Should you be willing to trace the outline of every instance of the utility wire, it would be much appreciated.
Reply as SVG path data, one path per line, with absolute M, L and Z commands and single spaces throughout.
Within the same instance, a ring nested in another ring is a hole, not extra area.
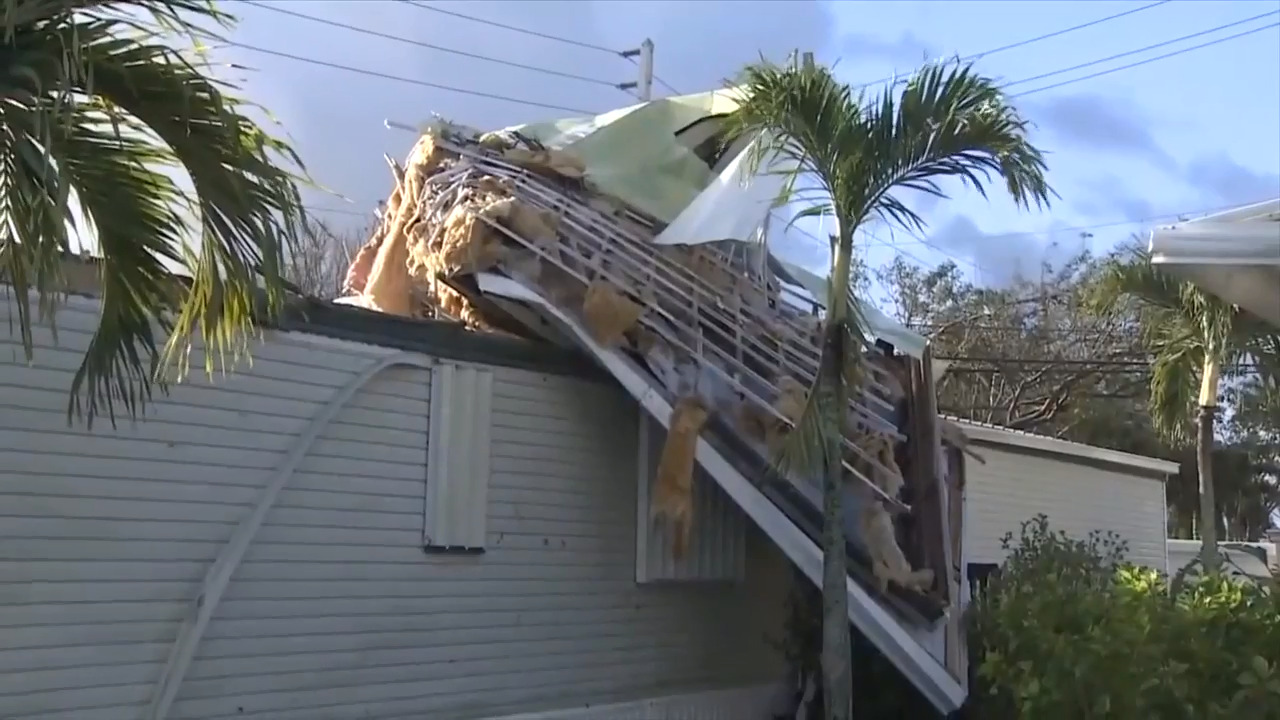
M 454 17 L 500 28 L 510 31 L 575 46 L 621 56 L 626 58 L 634 65 L 639 65 L 634 57 L 627 56 L 621 51 L 560 36 L 552 35 L 516 26 L 501 23 L 453 11 L 443 9 L 412 0 L 406 0 L 407 3 L 423 10 L 440 13 Z M 658 75 L 654 74 L 653 79 L 669 91 L 677 95 L 682 93 Z
M 593 115 L 593 111 L 530 100 L 435 83 L 331 62 L 235 42 L 229 42 L 228 45 L 251 51 L 364 75 L 402 82 L 409 84 L 483 98 L 498 100 L 535 107 L 569 112 L 581 115 Z
M 1149 10 L 1169 2 L 1171 0 L 1156 2 L 1059 30 L 960 58 L 959 62 L 967 62 L 991 56 L 998 53 L 1028 45 L 1114 20 L 1143 11 Z M 854 86 L 858 89 L 863 89 L 876 85 L 896 82 L 900 78 L 896 75 Z
M 231 41 L 230 45 L 247 50 L 369 76 L 398 81 L 419 86 L 529 106 L 589 115 L 592 111 L 414 79 Z M 1147 64 L 1236 39 L 1279 26 L 1280 22 L 1125 65 L 1016 94 L 1011 97 L 1021 97 Z M 620 52 L 605 47 L 508 25 L 426 5 L 412 0 L 405 1 L 416 7 L 535 36 L 623 56 Z M 1165 0 L 1125 12 L 1008 45 L 969 57 L 983 57 L 1003 50 L 1025 45 L 1154 7 L 1170 0 Z M 1137 50 L 1012 83 L 1016 84 L 1073 70 L 1151 49 L 1268 16 L 1273 12 Z M 465 52 L 469 57 L 600 84 L 617 85 L 604 80 L 525 65 Z M 428 44 L 289 11 L 283 11 L 297 16 L 395 40 L 428 46 Z M 284 10 L 250 0 L 244 0 L 251 4 L 277 11 Z M 431 45 L 433 49 L 463 54 L 463 52 Z M 674 92 L 678 92 L 667 83 L 662 83 Z M 866 87 L 877 83 L 867 83 L 860 87 Z
M 607 80 L 530 65 L 434 44 L 353 25 L 295 11 L 279 5 L 251 0 L 240 0 L 246 4 L 270 11 L 358 33 L 424 48 L 440 52 L 545 74 L 618 89 L 619 84 Z
M 1269 12 L 1168 40 L 1117 54 L 1034 76 L 1003 84 L 1002 89 L 1007 89 L 1013 86 L 1020 85 L 1067 73 L 1150 51 L 1233 27 L 1280 14 L 1280 10 L 1274 10 Z
M 1256 33 L 1275 28 L 1280 27 L 1280 21 L 1271 24 L 1214 40 L 1161 55 L 1083 76 L 1022 92 L 1009 96 L 1015 98 L 1029 95 L 1049 90 L 1133 68 L 1241 38 Z
M 1058 30 L 960 58 L 961 63 L 985 58 L 995 54 L 1029 45 L 1107 22 L 1166 4 L 1171 0 L 1162 0 L 1152 3 Z M 893 82 L 897 77 L 889 77 L 879 80 L 854 86 L 860 89 L 883 83 Z M 1121 55 L 1081 66 L 1065 69 L 1048 75 L 1058 74 L 1078 69 L 1092 64 L 1096 64 L 1125 56 Z M 680 93 L 668 83 L 655 75 L 655 80 L 674 93 Z M 1213 32 L 1210 30 L 1180 39 L 1181 40 Z M 1047 75 L 1018 81 L 1018 83 L 1041 79 Z M 1231 25 L 1241 24 L 1249 21 L 1245 20 Z M 1126 54 L 1134 54 L 1143 51 L 1139 50 Z M 1143 50 L 1152 49 L 1158 45 Z
M 1161 0 L 1149 4 L 1098 19 L 1003 46 L 963 58 L 962 61 L 976 60 L 1009 50 L 1025 46 L 1114 20 L 1133 14 L 1148 10 L 1168 3 L 1171 0 Z
M 622 52 L 617 50 L 594 44 L 523 28 L 436 7 L 414 0 L 405 0 L 408 4 L 423 10 L 442 14 L 507 30 L 531 36 L 575 46 L 621 56 Z
M 366 217 L 372 219 L 374 215 L 373 211 L 363 212 L 341 208 L 316 207 L 310 206 L 303 206 L 309 212 L 317 212 L 362 217 Z

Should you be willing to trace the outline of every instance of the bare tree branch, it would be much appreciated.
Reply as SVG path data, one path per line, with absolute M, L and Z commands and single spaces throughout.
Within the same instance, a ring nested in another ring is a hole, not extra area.
M 336 228 L 324 221 L 309 217 L 297 247 L 291 250 L 287 255 L 284 271 L 285 278 L 294 284 L 305 295 L 326 300 L 338 297 L 342 294 L 342 285 L 351 259 L 373 232 L 375 221 L 372 215 L 369 220 L 359 227 Z

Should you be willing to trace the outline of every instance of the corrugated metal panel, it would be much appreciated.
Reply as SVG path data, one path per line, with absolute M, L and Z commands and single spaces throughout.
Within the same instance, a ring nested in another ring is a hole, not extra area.
M 685 557 L 675 560 L 672 551 L 672 535 L 661 521 L 653 521 L 650 516 L 650 499 L 656 468 L 665 439 L 665 429 L 641 410 L 637 488 L 637 582 L 674 581 L 741 581 L 745 573 L 745 515 L 699 467 L 695 472 L 693 488 L 694 516 L 690 545 Z
M 424 546 L 431 548 L 479 549 L 484 547 L 490 475 L 491 416 L 493 392 L 493 372 L 488 370 L 447 363 L 434 367 L 432 375 L 430 425 L 427 458 L 427 486 L 424 513 Z

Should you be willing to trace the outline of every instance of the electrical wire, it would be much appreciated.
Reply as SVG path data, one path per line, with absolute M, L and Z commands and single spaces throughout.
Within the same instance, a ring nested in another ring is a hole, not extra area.
M 316 212 L 345 215 L 368 218 L 372 219 L 374 215 L 373 211 L 363 212 L 341 208 L 335 208 L 308 206 L 303 206 L 306 211 L 311 212 Z
M 618 83 L 598 78 L 580 75 L 507 60 L 447 47 L 357 26 L 295 11 L 279 5 L 251 0 L 240 0 L 246 4 L 277 13 L 358 33 L 445 53 L 558 77 L 614 88 L 618 88 Z
M 960 58 L 961 63 L 985 58 L 1009 50 L 1027 46 L 1039 42 L 1098 25 L 1169 3 L 1172 0 L 1162 0 L 1152 3 L 1058 30 L 1033 37 Z M 1085 67 L 1157 47 L 1152 47 L 1097 61 L 1081 66 L 1065 69 L 1048 75 L 1060 74 Z M 897 77 L 888 77 L 880 80 L 853 86 L 860 90 L 877 84 L 894 82 Z M 678 90 L 656 75 L 654 79 L 673 93 L 680 94 Z M 1183 40 L 1215 31 L 1214 29 L 1179 39 Z M 1257 17 L 1231 24 L 1225 27 L 1242 24 Z M 1038 77 L 1017 81 L 1019 83 L 1043 78 Z
M 1168 3 L 1170 0 L 1156 2 L 1110 15 L 1080 24 L 981 52 L 959 58 L 960 63 L 967 62 L 988 57 L 1001 52 L 1025 46 L 1114 20 L 1130 15 L 1152 9 Z M 857 89 L 864 89 L 876 85 L 896 82 L 901 78 L 896 75 L 853 86 Z
M 1168 3 L 1171 0 L 1162 0 L 1087 22 L 1003 46 L 963 58 L 962 61 L 976 60 L 1009 50 L 1025 46 L 1114 20 L 1151 9 Z
M 1011 95 L 1012 98 L 1018 98 L 1118 72 L 1177 56 L 1190 52 L 1238 39 L 1267 30 L 1280 27 L 1280 21 L 1271 24 L 1172 52 L 1072 79 Z
M 240 43 L 233 42 L 229 45 L 252 51 L 360 74 L 451 92 L 535 107 L 572 112 L 576 114 L 593 114 L 592 111 L 424 81 Z M 437 46 L 275 7 L 250 0 L 243 0 L 249 4 L 354 31 L 501 64 L 592 83 L 616 87 L 620 85 L 597 78 L 582 76 Z M 1015 94 L 1010 97 L 1022 97 L 1147 64 L 1233 40 L 1279 26 L 1280 22 L 1268 25 L 1154 57 Z M 405 0 L 408 5 L 520 33 L 627 57 L 624 53 L 608 48 L 505 24 L 430 6 L 414 0 Z M 1279 10 L 1142 48 L 1013 82 L 1007 85 L 1016 85 L 1084 68 L 1182 41 L 1276 14 Z M 1154 3 L 973 55 L 963 59 L 979 58 L 1092 26 L 1164 4 L 1170 0 Z M 656 76 L 656 80 L 673 92 L 680 92 Z M 886 81 L 882 80 L 858 86 L 865 87 Z
M 423 10 L 442 14 L 503 29 L 514 32 L 583 48 L 621 56 L 622 52 L 614 49 L 594 44 L 523 28 L 436 7 L 414 0 L 404 0 L 408 4 Z
M 255 52 L 294 60 L 368 76 L 402 82 L 409 84 L 482 98 L 498 100 L 534 107 L 570 112 L 579 115 L 594 115 L 593 111 L 508 96 L 435 83 L 351 66 L 235 42 L 229 42 L 228 45 Z
M 1001 88 L 1005 89 L 1090 67 L 1126 57 L 1139 54 L 1241 25 L 1272 16 L 1280 15 L 1280 9 L 1272 11 L 1172 39 L 1091 61 L 1006 83 Z

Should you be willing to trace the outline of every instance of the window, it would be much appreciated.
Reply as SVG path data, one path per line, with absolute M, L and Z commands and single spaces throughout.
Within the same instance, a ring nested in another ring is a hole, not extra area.
M 439 364 L 432 369 L 423 540 L 426 551 L 482 552 L 485 546 L 488 494 L 490 475 L 491 418 L 493 371 L 456 364 Z

